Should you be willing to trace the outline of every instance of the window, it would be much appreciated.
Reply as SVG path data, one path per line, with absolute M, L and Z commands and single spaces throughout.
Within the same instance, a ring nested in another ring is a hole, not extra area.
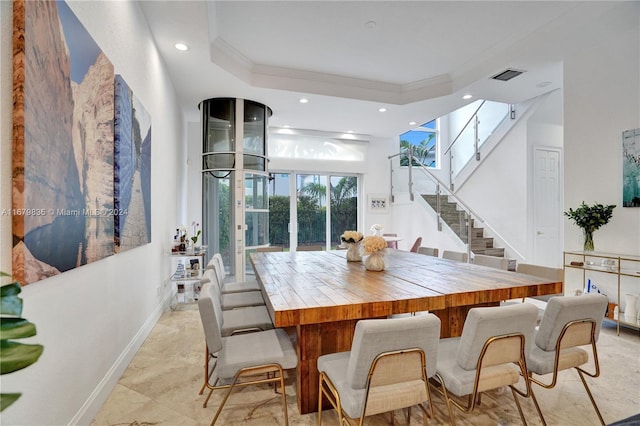
M 400 147 L 401 151 L 405 151 L 413 147 L 414 151 L 414 156 L 419 162 L 419 163 L 414 160 L 413 165 L 418 166 L 421 164 L 427 167 L 434 168 L 438 168 L 438 120 L 433 120 L 422 125 L 418 128 L 407 132 L 400 135 Z M 408 166 L 409 160 L 407 156 L 400 156 L 400 162 L 401 166 Z

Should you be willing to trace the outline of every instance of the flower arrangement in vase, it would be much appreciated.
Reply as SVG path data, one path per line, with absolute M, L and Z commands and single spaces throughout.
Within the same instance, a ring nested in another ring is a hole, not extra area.
M 361 261 L 362 259 L 360 252 L 360 244 L 363 238 L 363 234 L 357 231 L 347 230 L 341 236 L 342 245 L 347 247 L 347 256 L 346 254 L 347 261 Z
M 596 203 L 592 206 L 587 206 L 583 200 L 581 205 L 575 210 L 571 208 L 563 214 L 573 220 L 576 225 L 582 228 L 584 236 L 584 244 L 583 248 L 585 252 L 590 252 L 594 251 L 593 232 L 609 222 L 609 221 L 612 216 L 612 212 L 616 205 L 605 205 Z
M 365 255 L 364 261 L 363 262 L 366 269 L 372 271 L 381 271 L 385 269 L 384 258 L 384 252 L 387 246 L 387 242 L 383 237 L 376 235 L 364 237 L 362 243 L 363 251 Z

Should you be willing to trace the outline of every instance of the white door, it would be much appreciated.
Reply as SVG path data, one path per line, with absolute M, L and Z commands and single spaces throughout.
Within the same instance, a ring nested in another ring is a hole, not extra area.
M 560 228 L 562 216 L 560 185 L 560 153 L 559 149 L 534 147 L 533 194 L 533 222 L 534 228 L 533 263 L 553 267 L 559 267 L 562 262 L 560 243 Z

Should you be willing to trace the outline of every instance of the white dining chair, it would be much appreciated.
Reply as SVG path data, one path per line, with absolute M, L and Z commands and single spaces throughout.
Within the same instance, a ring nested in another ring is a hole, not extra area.
M 448 250 L 444 250 L 442 254 L 442 258 L 445 259 L 452 260 L 460 262 L 465 262 L 465 264 L 468 260 L 468 255 L 467 253 Z
M 200 281 L 201 286 L 209 282 L 214 284 L 213 288 L 217 291 L 217 295 L 223 310 L 227 310 L 250 306 L 261 306 L 265 305 L 264 299 L 260 291 L 252 291 L 229 293 L 222 293 L 222 286 L 216 273 L 215 270 L 207 269 L 204 273 L 202 278 Z
M 475 264 L 503 270 L 508 270 L 508 266 L 509 260 L 503 257 L 491 256 L 478 254 L 473 256 L 473 263 Z
M 417 252 L 421 254 L 436 257 L 440 256 L 439 255 L 439 250 L 438 248 L 426 247 L 422 246 L 418 248 Z
M 537 315 L 536 307 L 525 302 L 515 305 L 491 307 L 471 308 L 464 323 L 461 337 L 440 339 L 436 380 L 442 385 L 439 389 L 444 395 L 452 425 L 455 425 L 454 407 L 466 413 L 473 413 L 482 392 L 507 386 L 511 389 L 521 420 L 527 424 L 517 395 L 528 397 L 532 395 L 530 389 L 526 364 L 526 351 L 533 338 Z M 461 397 L 467 396 L 466 405 L 452 396 Z
M 205 337 L 206 346 L 205 385 L 210 391 L 202 407 L 206 406 L 214 390 L 226 389 L 226 392 L 212 420 L 211 425 L 215 424 L 232 391 L 238 387 L 268 383 L 279 383 L 282 397 L 282 406 L 285 424 L 288 425 L 288 418 L 284 377 L 284 370 L 294 369 L 297 365 L 298 359 L 297 354 L 286 332 L 281 329 L 276 329 L 239 334 L 223 337 L 222 328 L 224 321 L 223 312 L 214 294 L 209 293 L 198 299 L 198 306 Z
M 428 379 L 434 376 L 437 363 L 437 349 L 440 332 L 440 319 L 433 314 L 395 319 L 383 319 L 361 320 L 356 324 L 351 351 L 324 355 L 318 358 L 317 366 L 320 373 L 319 390 L 319 407 L 321 407 L 323 397 L 327 398 L 338 413 L 339 424 L 349 423 L 347 419 L 358 419 L 358 424 L 363 425 L 364 417 L 417 405 L 422 411 L 423 421 L 426 426 L 428 413 L 423 403 L 428 402 L 431 415 L 433 415 L 433 408 Z M 322 424 L 322 408 L 318 412 L 318 425 Z
M 594 378 L 598 377 L 600 373 L 596 344 L 609 299 L 604 295 L 598 294 L 588 294 L 579 296 L 564 296 L 552 297 L 547 304 L 543 317 L 535 337 L 535 343 L 527 353 L 527 366 L 533 383 L 547 389 L 555 387 L 558 381 L 558 372 L 572 368 L 576 370 L 595 410 L 601 424 L 606 425 L 585 379 L 585 375 Z M 581 367 L 589 362 L 589 354 L 585 347 L 590 347 L 593 360 L 592 372 L 588 372 Z M 540 417 L 544 418 L 534 394 L 534 402 Z M 533 374 L 542 376 L 551 374 L 551 379 L 536 378 Z
M 223 294 L 244 292 L 259 291 L 262 289 L 256 279 L 252 279 L 244 281 L 236 281 L 228 279 L 222 257 L 219 253 L 215 253 L 207 265 L 207 269 L 213 269 L 216 273 L 218 278 L 218 282 L 222 283 L 221 291 Z

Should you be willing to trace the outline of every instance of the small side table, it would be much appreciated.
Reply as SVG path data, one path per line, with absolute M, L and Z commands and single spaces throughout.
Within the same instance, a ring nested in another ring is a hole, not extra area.
M 198 301 L 200 290 L 200 281 L 203 275 L 203 269 L 195 270 L 186 269 L 186 274 L 177 276 L 175 273 L 168 280 L 176 285 L 176 292 L 173 298 L 170 306 L 173 311 L 181 304 L 190 304 Z

